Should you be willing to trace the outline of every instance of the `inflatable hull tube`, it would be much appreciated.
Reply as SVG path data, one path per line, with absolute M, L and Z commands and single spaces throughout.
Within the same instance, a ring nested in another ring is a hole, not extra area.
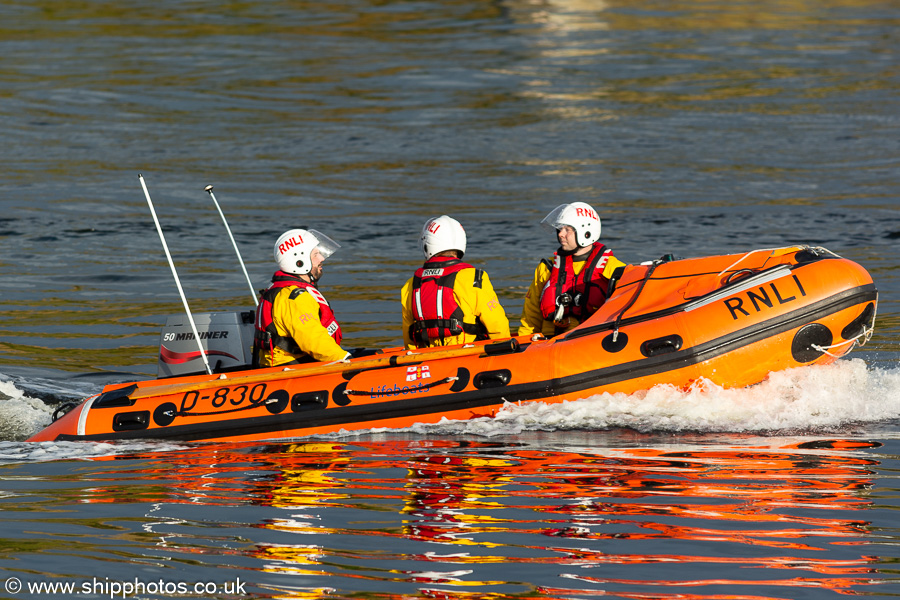
M 570 331 L 550 339 L 511 338 L 503 341 L 409 352 L 399 347 L 345 363 L 304 365 L 185 376 L 109 386 L 101 394 L 87 399 L 33 437 L 29 441 L 151 439 L 210 441 L 284 440 L 320 434 L 381 428 L 405 428 L 416 424 L 494 416 L 506 402 L 556 402 L 579 399 L 606 392 L 630 394 L 662 383 L 687 388 L 702 378 L 724 387 L 745 387 L 762 381 L 772 372 L 806 365 L 831 363 L 868 339 L 874 325 L 878 295 L 871 277 L 861 266 L 822 249 L 792 248 L 628 266 L 607 303 L 592 317 Z

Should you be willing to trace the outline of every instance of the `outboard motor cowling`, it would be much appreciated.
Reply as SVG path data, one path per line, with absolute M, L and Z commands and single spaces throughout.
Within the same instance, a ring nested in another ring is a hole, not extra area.
M 192 315 L 210 366 L 215 372 L 248 368 L 252 361 L 252 350 L 254 335 L 254 314 L 251 310 L 242 312 L 200 313 Z M 161 333 L 158 363 L 158 378 L 206 373 L 199 347 L 186 314 L 167 317 L 166 324 Z

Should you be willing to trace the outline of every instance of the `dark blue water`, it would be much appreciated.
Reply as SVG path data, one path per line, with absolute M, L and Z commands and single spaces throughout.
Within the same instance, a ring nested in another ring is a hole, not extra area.
M 899 8 L 895 3 L 827 0 L 788 3 L 564 1 L 436 2 L 61 2 L 0 4 L 0 544 L 0 597 L 283 598 L 820 598 L 859 594 L 900 595 L 896 570 L 900 396 L 900 282 L 896 252 L 900 238 L 900 82 L 897 71 Z M 155 375 L 159 330 L 166 317 L 184 310 L 137 178 L 145 177 L 192 311 L 246 309 L 250 293 L 221 220 L 204 188 L 212 183 L 255 286 L 263 286 L 272 272 L 271 247 L 280 232 L 301 225 L 323 230 L 344 246 L 328 261 L 323 286 L 352 346 L 392 346 L 401 342 L 399 288 L 421 260 L 415 238 L 425 219 L 446 212 L 463 222 L 469 237 L 468 259 L 487 270 L 514 325 L 536 262 L 555 248 L 538 222 L 558 203 L 585 200 L 601 212 L 604 241 L 626 262 L 738 252 L 797 244 L 822 245 L 868 268 L 881 293 L 873 340 L 832 367 L 783 373 L 750 390 L 656 388 L 647 394 L 593 397 L 555 407 L 511 407 L 494 420 L 269 445 L 28 444 L 21 441 L 48 423 L 55 403 L 94 394 L 104 383 Z M 35 588 L 50 583 L 73 583 L 78 590 Z

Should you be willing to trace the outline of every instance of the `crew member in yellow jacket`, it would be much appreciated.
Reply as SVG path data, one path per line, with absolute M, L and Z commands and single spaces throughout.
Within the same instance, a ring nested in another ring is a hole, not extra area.
M 323 274 L 322 262 L 341 246 L 317 230 L 292 229 L 279 236 L 274 248 L 274 256 L 279 268 L 273 276 L 271 285 L 262 292 L 256 314 L 254 348 L 254 360 L 262 367 L 317 361 L 335 361 L 350 358 L 350 353 L 341 348 L 342 331 L 329 304 L 316 285 Z
M 613 291 L 615 280 L 619 278 L 626 265 L 614 256 L 611 250 L 599 241 L 601 226 L 600 218 L 591 206 L 582 202 L 560 205 L 544 218 L 540 225 L 555 232 L 560 245 L 554 256 L 539 262 L 525 299 L 518 335 L 542 334 L 546 337 L 551 337 L 572 329 L 596 312 Z
M 408 349 L 469 343 L 476 340 L 510 338 L 509 322 L 486 272 L 461 261 L 466 249 L 466 234 L 459 222 L 448 216 L 444 215 L 427 220 L 423 228 L 419 243 L 427 262 L 405 283 L 401 291 L 403 337 Z

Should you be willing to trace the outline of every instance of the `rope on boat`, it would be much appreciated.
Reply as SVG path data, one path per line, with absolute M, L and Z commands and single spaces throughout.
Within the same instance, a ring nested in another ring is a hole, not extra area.
M 275 403 L 279 401 L 277 398 L 269 398 L 264 401 L 255 403 L 251 403 L 246 406 L 243 406 L 231 409 L 221 410 L 206 412 L 174 411 L 165 411 L 163 414 L 167 416 L 205 416 L 218 415 L 248 410 L 262 406 Z
M 784 249 L 784 247 L 777 247 L 775 248 L 766 248 L 753 250 L 741 256 L 738 260 L 718 274 L 717 277 L 720 277 L 728 271 L 736 266 L 752 255 L 758 252 L 772 252 Z M 838 258 L 839 256 L 826 248 L 820 246 L 812 247 L 804 245 L 805 246 L 798 246 L 801 250 L 805 250 L 813 253 L 817 255 L 828 254 Z
M 344 358 L 326 363 L 322 366 L 326 367 L 343 364 L 350 364 L 350 360 L 346 358 Z M 281 371 L 293 371 L 295 366 L 299 363 L 294 362 L 292 363 L 288 363 L 289 366 L 285 366 Z
M 717 277 L 721 277 L 725 273 L 742 262 L 747 258 L 753 254 L 760 252 L 764 252 L 766 251 L 773 252 L 782 248 L 765 248 L 763 249 L 759 249 L 753 250 L 741 256 L 738 260 L 728 267 L 719 273 L 718 273 Z
M 206 412 L 174 411 L 164 411 L 165 416 L 206 416 L 227 414 L 255 408 L 278 402 L 278 398 L 268 398 L 265 401 L 231 409 Z M 460 379 L 456 376 L 451 376 L 428 384 L 415 387 L 416 392 L 423 391 L 435 386 L 445 384 Z M 383 392 L 348 390 L 344 390 L 344 395 L 363 395 L 380 396 L 387 395 L 394 392 L 393 388 Z
M 822 346 L 815 344 L 810 344 L 811 348 L 835 358 L 839 358 L 840 356 L 833 354 L 827 350 L 840 347 L 850 344 L 853 344 L 847 352 L 851 351 L 855 345 L 864 346 L 870 339 L 874 331 L 874 326 L 870 327 L 863 326 L 863 332 L 853 338 L 844 341 L 839 343 L 826 346 Z M 865 339 L 861 342 L 857 342 L 861 338 Z
M 638 288 L 626 306 L 620 311 L 615 320 L 612 337 L 613 344 L 617 341 L 619 330 L 623 316 L 635 303 L 642 292 L 647 282 L 659 264 L 661 264 L 661 261 L 654 261 L 649 267 L 645 275 Z
M 397 391 L 393 388 L 387 388 L 383 391 L 369 390 L 371 391 L 355 390 L 346 389 L 342 392 L 346 395 L 367 395 L 372 397 L 390 395 L 396 395 Z M 457 376 L 450 376 L 427 384 L 414 387 L 409 390 L 417 393 L 421 391 L 427 390 L 438 385 L 446 384 L 459 379 Z

